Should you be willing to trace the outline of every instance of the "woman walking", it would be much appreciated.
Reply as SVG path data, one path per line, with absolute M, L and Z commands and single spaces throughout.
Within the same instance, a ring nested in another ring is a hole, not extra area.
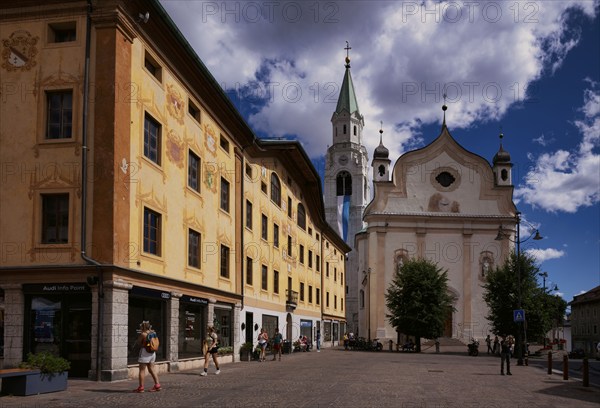
M 265 330 L 262 327 L 258 336 L 258 343 L 260 348 L 260 352 L 259 361 L 265 361 L 265 356 L 266 348 L 268 340 L 268 335 Z
M 220 374 L 220 370 L 218 360 L 217 358 L 219 345 L 218 342 L 218 336 L 215 331 L 213 326 L 208 326 L 208 332 L 204 344 L 204 357 L 205 361 L 204 364 L 204 370 L 201 374 L 202 376 L 206 376 L 208 371 L 209 363 L 209 356 L 211 356 L 216 368 L 215 374 L 218 375 Z
M 144 392 L 145 372 L 147 368 L 154 381 L 154 385 L 150 392 L 161 391 L 161 386 L 158 377 L 154 369 L 154 363 L 156 359 L 156 352 L 146 350 L 146 339 L 148 335 L 152 331 L 150 323 L 147 321 L 143 321 L 140 325 L 140 332 L 133 349 L 140 347 L 138 360 L 139 366 L 139 387 L 133 391 L 139 393 Z

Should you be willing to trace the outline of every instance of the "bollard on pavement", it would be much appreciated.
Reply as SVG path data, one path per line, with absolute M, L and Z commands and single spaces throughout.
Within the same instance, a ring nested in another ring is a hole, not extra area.
M 583 386 L 585 387 L 589 387 L 589 365 L 588 358 L 586 357 L 584 357 L 583 362 L 583 367 L 582 365 L 583 373 Z
M 393 350 L 393 340 L 390 339 L 389 342 L 389 351 L 392 352 Z
M 569 375 L 568 374 L 568 357 L 569 356 L 565 355 L 563 357 L 563 380 L 568 380 Z
M 548 369 L 548 374 L 551 375 L 552 373 L 552 353 L 550 350 L 548 353 L 547 363 Z

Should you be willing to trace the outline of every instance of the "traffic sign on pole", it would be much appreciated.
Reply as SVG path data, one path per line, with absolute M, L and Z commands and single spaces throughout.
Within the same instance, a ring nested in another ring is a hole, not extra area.
M 525 313 L 523 309 L 515 309 L 517 310 L 513 310 L 514 323 L 515 322 L 524 322 L 525 320 Z

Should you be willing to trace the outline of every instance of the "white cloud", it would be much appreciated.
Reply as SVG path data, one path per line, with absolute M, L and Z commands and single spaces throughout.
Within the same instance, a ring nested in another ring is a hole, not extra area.
M 527 253 L 535 258 L 538 263 L 542 263 L 548 260 L 561 258 L 566 255 L 566 252 L 562 250 L 558 250 L 553 248 L 548 248 L 544 249 L 530 249 L 526 250 Z
M 584 106 L 580 109 L 584 117 L 573 122 L 582 135 L 582 140 L 574 151 L 559 150 L 537 156 L 529 155 L 535 162 L 531 170 L 527 172 L 525 183 L 515 190 L 515 196 L 518 200 L 522 200 L 535 207 L 539 207 L 551 212 L 562 211 L 570 213 L 574 213 L 581 207 L 594 205 L 600 201 L 600 154 L 597 153 L 600 140 L 600 89 L 586 89 L 584 95 Z
M 364 144 L 371 153 L 379 141 L 379 121 L 384 121 L 384 141 L 393 158 L 417 142 L 419 124 L 441 122 L 444 90 L 448 95 L 447 123 L 453 129 L 500 118 L 512 104 L 522 102 L 532 81 L 538 79 L 544 71 L 557 69 L 570 49 L 578 42 L 578 33 L 567 29 L 565 14 L 578 7 L 588 16 L 595 16 L 595 1 L 507 2 L 400 2 L 378 1 L 304 2 L 217 2 L 163 0 L 162 4 L 217 80 L 227 89 L 272 89 L 269 98 L 252 100 L 255 110 L 249 121 L 254 128 L 272 137 L 296 133 L 311 157 L 322 156 L 331 140 L 331 118 L 344 72 L 345 40 L 351 44 L 352 73 L 361 111 L 365 117 Z M 300 97 L 285 93 L 301 89 Z

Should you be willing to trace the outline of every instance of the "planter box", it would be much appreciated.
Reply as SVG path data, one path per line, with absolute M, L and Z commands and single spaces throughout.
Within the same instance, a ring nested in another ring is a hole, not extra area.
M 56 374 L 44 374 L 37 372 L 32 372 L 21 375 L 8 377 L 2 379 L 2 394 L 8 394 L 20 396 L 24 396 L 61 391 L 67 390 L 67 384 L 68 372 L 64 372 Z

